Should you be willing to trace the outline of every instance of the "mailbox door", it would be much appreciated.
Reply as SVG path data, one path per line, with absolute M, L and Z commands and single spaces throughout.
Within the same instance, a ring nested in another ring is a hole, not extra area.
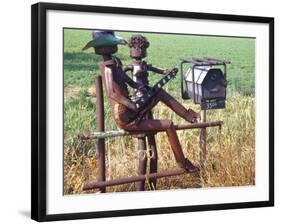
M 203 100 L 212 99 L 225 99 L 226 97 L 226 83 L 225 78 L 221 70 L 219 69 L 210 69 L 202 84 L 203 95 Z

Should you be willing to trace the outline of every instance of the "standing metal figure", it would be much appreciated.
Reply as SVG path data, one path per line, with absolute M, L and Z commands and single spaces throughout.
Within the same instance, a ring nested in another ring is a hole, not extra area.
M 154 96 L 153 100 L 145 110 L 140 111 L 129 96 L 128 85 L 133 88 L 142 91 L 148 87 L 132 80 L 123 69 L 120 59 L 112 55 L 117 52 L 118 48 L 117 47 L 118 44 L 125 44 L 124 40 L 115 36 L 114 32 L 104 31 L 97 31 L 93 33 L 93 40 L 88 43 L 84 48 L 94 47 L 96 54 L 102 55 L 103 61 L 99 67 L 103 77 L 103 82 L 105 86 L 106 93 L 109 99 L 111 109 L 113 117 L 117 125 L 121 128 L 130 131 L 144 131 L 142 132 L 151 131 L 166 131 L 168 139 L 174 154 L 177 164 L 182 168 L 186 169 L 187 172 L 197 172 L 198 168 L 192 164 L 189 160 L 185 158 L 176 131 L 174 124 L 171 120 L 162 120 L 152 119 L 145 117 L 146 112 L 151 110 L 158 102 L 162 102 L 166 105 L 182 118 L 189 122 L 193 122 L 196 121 L 198 114 L 191 109 L 187 109 L 178 102 L 172 96 L 162 89 Z
M 149 71 L 164 75 L 172 71 L 177 72 L 177 68 L 172 68 L 169 70 L 165 70 L 154 67 L 150 64 L 143 60 L 147 55 L 147 49 L 150 43 L 145 36 L 139 35 L 134 35 L 129 39 L 128 44 L 130 51 L 130 56 L 133 60 L 132 63 L 124 67 L 125 72 L 131 71 L 133 80 L 134 81 L 139 84 L 137 85 L 144 86 L 149 85 L 148 77 L 149 75 Z M 155 135 L 147 135 L 147 141 L 149 150 L 150 149 L 149 153 L 150 159 L 150 163 L 149 167 L 150 173 L 157 173 L 157 164 L 158 156 L 156 143 L 155 139 Z M 145 137 L 138 138 L 139 150 L 140 155 L 139 160 L 139 175 L 146 173 L 147 159 L 145 149 L 146 151 L 146 141 Z M 145 93 L 140 89 L 134 89 L 134 98 L 138 98 L 142 97 Z M 156 189 L 156 179 L 151 179 L 153 180 L 149 180 L 150 188 Z M 145 115 L 145 119 L 153 119 L 153 115 L 152 111 L 148 111 Z M 137 186 L 140 191 L 144 188 L 144 180 L 143 182 L 139 182 Z

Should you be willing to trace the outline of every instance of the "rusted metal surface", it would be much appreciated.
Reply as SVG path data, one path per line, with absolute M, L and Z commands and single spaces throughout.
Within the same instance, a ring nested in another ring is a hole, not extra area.
M 190 58 L 192 59 L 186 58 L 181 57 L 180 60 L 181 62 L 186 63 L 190 63 L 201 66 L 209 66 L 210 64 L 215 65 L 219 65 L 230 64 L 231 62 L 227 60 L 223 60 L 209 57 L 201 57 L 203 58 L 195 57 Z
M 207 132 L 206 128 L 202 128 L 200 131 L 199 141 L 200 151 L 200 167 L 203 168 L 205 164 L 206 159 L 207 147 Z M 206 122 L 206 110 L 201 110 L 201 121 L 202 123 Z
M 83 190 L 87 190 L 104 187 L 108 186 L 112 186 L 125 184 L 130 183 L 141 181 L 144 181 L 148 179 L 155 179 L 172 176 L 185 174 L 188 173 L 185 169 L 176 169 L 174 170 L 169 170 L 155 173 L 151 173 L 146 175 L 142 175 L 134 176 L 123 178 L 111 180 L 95 182 L 86 184 L 84 185 Z
M 147 140 L 149 148 L 150 163 L 149 170 L 150 173 L 155 173 L 157 172 L 158 164 L 158 156 L 157 147 L 154 135 L 149 135 L 148 137 L 147 135 Z M 149 185 L 150 189 L 156 189 L 157 178 L 150 178 L 149 181 Z
M 139 162 L 138 171 L 138 175 L 144 175 L 146 174 L 147 164 L 147 158 L 146 145 L 146 141 L 145 137 L 139 137 L 138 140 L 138 154 Z M 136 183 L 136 190 L 139 191 L 143 191 L 145 187 L 145 180 L 143 180 Z
M 150 135 L 147 135 L 147 142 L 149 151 L 150 161 L 149 172 L 151 173 L 155 173 L 157 172 L 158 164 L 158 155 L 156 142 L 154 133 Z M 156 189 L 157 185 L 156 187 L 157 179 L 155 178 L 150 178 L 149 181 L 149 185 L 150 189 Z M 151 110 L 150 112 L 148 112 L 147 116 L 149 119 L 153 119 L 153 115 Z
M 102 82 L 102 78 L 101 76 L 97 76 L 95 81 L 96 87 L 96 111 L 97 131 L 102 132 L 105 130 L 104 125 L 104 104 Z M 105 181 L 105 140 L 103 139 L 98 139 L 97 146 L 98 166 L 98 180 L 101 181 Z M 106 188 L 101 186 L 100 190 L 103 194 L 104 193 L 106 192 Z
M 130 131 L 121 130 L 117 131 L 112 131 L 100 132 L 82 133 L 78 135 L 78 138 L 81 140 L 89 140 L 93 139 L 106 138 L 122 136 L 136 136 L 139 134 L 144 134 L 148 135 L 155 134 L 159 132 L 163 132 L 166 130 L 152 131 L 148 131 L 144 132 L 140 131 Z M 209 122 L 197 123 L 192 124 L 180 125 L 174 125 L 176 130 L 184 130 L 200 128 L 216 127 L 217 125 L 218 127 L 222 126 L 223 122 L 224 121 L 213 121 Z
M 134 35 L 129 39 L 128 44 L 129 48 L 130 46 L 130 56 L 133 58 L 138 59 L 145 58 L 146 56 L 146 50 L 149 46 L 149 42 L 144 36 L 140 35 Z

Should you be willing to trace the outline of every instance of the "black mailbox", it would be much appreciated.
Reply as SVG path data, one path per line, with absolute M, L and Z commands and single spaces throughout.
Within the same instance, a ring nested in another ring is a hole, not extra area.
M 225 108 L 226 92 L 227 81 L 226 80 L 226 64 L 231 63 L 228 61 L 205 57 L 203 58 L 181 59 L 181 67 L 182 86 L 182 99 L 190 99 L 196 104 L 200 104 L 201 109 L 205 110 L 210 109 L 218 109 Z M 190 65 L 186 73 L 183 74 L 183 63 L 189 63 Z M 223 66 L 223 72 L 221 67 Z

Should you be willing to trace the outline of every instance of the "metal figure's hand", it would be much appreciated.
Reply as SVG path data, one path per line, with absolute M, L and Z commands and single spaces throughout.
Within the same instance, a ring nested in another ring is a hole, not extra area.
M 165 74 L 177 74 L 178 70 L 178 68 L 174 67 L 170 68 L 165 71 Z
M 171 73 L 176 74 L 178 73 L 178 68 L 174 67 L 172 68 L 171 69 Z
M 133 102 L 128 102 L 126 106 L 131 110 L 135 112 L 138 112 L 138 108 L 136 106 Z

